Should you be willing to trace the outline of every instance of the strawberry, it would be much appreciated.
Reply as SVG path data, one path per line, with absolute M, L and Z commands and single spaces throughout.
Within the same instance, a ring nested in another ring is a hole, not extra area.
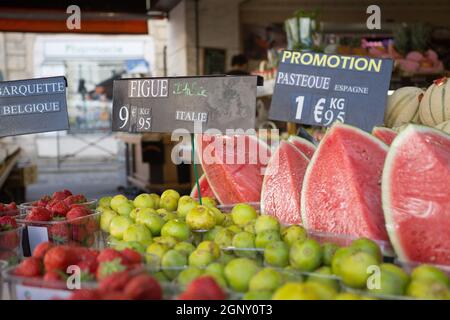
M 0 234 L 0 248 L 3 249 L 12 250 L 18 248 L 20 243 L 20 236 L 18 230 L 11 230 L 9 231 L 5 231 L 1 233 Z
M 130 297 L 125 294 L 126 293 L 116 291 L 112 291 L 110 292 L 104 293 L 102 296 L 102 300 L 131 300 Z
M 34 207 L 28 215 L 27 214 L 26 220 L 29 221 L 49 221 L 52 219 L 52 215 L 50 211 L 48 209 L 41 207 Z
M 102 250 L 97 257 L 97 261 L 100 263 L 111 261 L 119 258 L 121 263 L 125 262 L 125 260 L 120 252 L 114 249 L 110 248 L 105 248 L 107 249 Z
M 114 260 L 99 263 L 98 267 L 96 271 L 96 276 L 97 280 L 101 280 L 105 277 L 114 273 L 123 271 L 127 269 L 127 267 L 123 264 L 119 258 Z
M 70 190 L 66 189 L 63 189 L 62 192 L 66 197 L 66 198 L 73 195 L 73 194 Z
M 55 223 L 51 225 L 48 227 L 48 231 L 49 239 L 53 242 L 57 244 L 65 244 L 69 241 L 70 231 L 69 227 L 66 222 L 58 222 L 60 223 Z
M 60 281 L 64 279 L 61 274 L 60 272 L 54 271 L 49 271 L 44 274 L 43 279 L 45 281 L 53 282 L 58 281 Z
M 83 207 L 73 207 L 67 212 L 66 216 L 67 220 L 72 224 L 76 225 L 85 223 L 86 219 L 81 218 L 84 217 L 90 214 L 91 213 L 87 208 Z
M 98 264 L 96 260 L 83 260 L 85 261 L 81 261 L 77 264 L 81 271 L 85 273 L 86 274 L 94 275 L 95 274 L 98 267 Z
M 52 200 L 63 200 L 72 194 L 68 195 L 63 191 L 57 191 L 55 192 L 54 192 L 52 196 Z
M 150 276 L 146 274 L 141 274 L 132 278 L 127 284 L 124 289 L 124 293 L 132 299 L 137 300 L 162 300 L 162 289 L 160 285 L 157 280 Z
M 100 295 L 97 290 L 85 289 L 81 289 L 79 290 L 75 290 L 69 298 L 69 300 L 100 300 Z
M 72 265 L 76 262 L 76 258 L 73 253 L 72 248 L 67 246 L 56 246 L 47 251 L 44 257 L 44 267 L 47 272 L 52 271 L 58 271 L 66 272 L 68 266 Z
M 0 231 L 7 231 L 15 229 L 18 227 L 17 223 L 15 219 L 15 218 L 8 216 L 4 216 L 0 217 Z
M 100 291 L 106 293 L 106 292 L 115 291 L 122 291 L 131 277 L 130 276 L 128 271 L 124 271 L 120 272 L 117 272 L 107 276 L 102 279 L 99 285 L 99 287 Z
M 141 254 L 134 250 L 127 248 L 126 248 L 120 252 L 121 254 L 125 259 L 125 261 L 132 265 L 134 264 L 138 264 L 142 263 L 142 258 Z
M 86 197 L 83 195 L 80 194 L 73 196 L 75 201 L 75 203 L 86 203 L 87 201 Z
M 223 300 L 226 298 L 225 294 L 221 288 L 214 279 L 213 277 L 209 276 L 201 276 L 190 283 L 187 288 L 185 292 L 181 295 L 179 297 L 180 300 L 187 300 L 187 298 L 192 299 L 197 298 L 193 300 Z
M 73 225 L 72 228 L 72 240 L 82 243 L 86 238 L 88 234 L 84 226 L 82 225 Z
M 39 259 L 43 259 L 46 253 L 53 245 L 49 242 L 42 242 L 36 246 L 32 254 L 32 256 Z
M 76 203 L 76 200 L 74 196 L 70 196 L 66 198 L 65 197 L 64 202 L 65 204 L 70 207 L 72 205 Z
M 99 223 L 95 217 L 92 217 L 87 219 L 85 227 L 88 234 L 92 234 L 100 230 L 99 227 Z
M 52 213 L 54 217 L 55 216 L 65 217 L 68 212 L 70 208 L 69 207 L 64 201 L 58 200 L 53 203 L 49 209 Z
M 47 201 L 41 200 L 39 200 L 33 203 L 32 204 L 33 207 L 45 207 L 47 206 L 49 202 Z
M 36 277 L 41 275 L 42 267 L 42 261 L 39 259 L 33 257 L 29 257 L 24 260 L 18 265 L 17 266 L 14 271 L 14 274 L 18 276 L 29 277 Z
M 9 203 L 9 204 L 5 206 L 6 211 L 14 212 L 18 212 L 18 210 L 17 206 L 15 202 L 13 202 Z
M 44 273 L 43 280 L 46 282 L 45 285 L 46 288 L 57 289 L 63 289 L 67 288 L 67 285 L 65 281 L 67 279 L 67 275 L 61 272 L 51 271 Z

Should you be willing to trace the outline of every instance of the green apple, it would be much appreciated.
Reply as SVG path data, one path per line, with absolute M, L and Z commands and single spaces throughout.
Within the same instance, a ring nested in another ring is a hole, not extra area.
M 224 227 L 216 225 L 215 227 L 210 230 L 209 230 L 203 234 L 203 240 L 209 240 L 214 241 L 216 236 L 219 231 L 224 229 Z
M 224 266 L 222 263 L 218 262 L 214 262 L 210 264 L 205 268 L 205 273 L 212 274 L 216 274 L 222 276 L 224 276 Z
M 185 288 L 194 280 L 202 275 L 203 275 L 203 270 L 197 267 L 193 266 L 189 266 L 189 267 L 180 272 L 177 278 L 177 282 L 180 287 L 184 289 Z
M 102 197 L 99 201 L 99 206 L 107 208 L 109 208 L 111 203 L 112 197 L 108 196 L 104 197 Z
M 306 240 L 308 236 L 306 230 L 301 226 L 296 225 L 292 225 L 288 227 L 283 229 L 281 233 L 282 238 L 284 242 L 286 242 L 290 247 L 294 242 L 298 241 L 302 241 Z
M 231 247 L 234 235 L 235 234 L 231 231 L 227 229 L 222 229 L 217 232 L 217 233 L 214 240 L 219 246 L 219 247 L 224 248 Z
M 161 262 L 161 266 L 163 269 L 164 274 L 171 280 L 176 278 L 179 273 L 182 269 L 184 267 L 187 265 L 187 256 L 182 253 L 176 250 L 171 250 L 167 251 L 163 256 Z
M 213 214 L 208 207 L 202 206 L 198 206 L 195 208 L 191 209 L 188 213 L 186 217 L 186 222 L 192 230 L 208 230 L 212 229 L 215 225 L 215 219 Z
M 242 250 L 243 249 L 251 248 L 255 248 L 255 236 L 251 233 L 243 231 L 234 235 L 232 242 L 232 246 L 240 250 L 234 250 L 235 255 L 241 257 L 255 258 L 257 253 L 255 251 L 247 250 Z
M 283 279 L 280 273 L 275 270 L 276 269 L 270 268 L 263 268 L 257 273 L 252 277 L 249 283 L 249 291 L 275 291 L 278 287 L 282 285 Z
M 256 262 L 250 259 L 246 258 L 238 258 L 230 261 L 225 267 L 224 271 L 227 282 L 228 282 L 233 290 L 240 292 L 244 292 L 248 291 L 250 281 L 255 274 L 259 271 L 259 267 Z
M 289 253 L 290 263 L 293 267 L 302 271 L 311 272 L 318 268 L 322 262 L 323 252 L 320 244 L 316 240 L 312 239 L 309 239 L 304 241 L 297 241 L 293 243 L 290 249 Z
M 153 242 L 147 247 L 146 252 L 146 260 L 147 264 L 153 268 L 159 268 L 161 260 L 165 252 L 167 252 L 170 248 L 166 245 L 161 243 L 155 242 Z
M 252 206 L 247 204 L 242 203 L 234 206 L 231 212 L 231 216 L 234 223 L 239 226 L 243 227 L 251 221 L 257 218 L 258 215 L 256 211 Z
M 194 266 L 200 268 L 204 268 L 208 265 L 214 261 L 214 257 L 211 252 L 204 250 L 198 250 L 198 249 L 194 251 L 189 255 L 189 264 L 190 266 Z
M 110 226 L 112 219 L 118 216 L 118 214 L 114 211 L 111 209 L 107 208 L 102 211 L 100 218 L 100 225 L 101 229 L 105 232 L 110 233 Z
M 150 244 L 152 240 L 152 236 L 149 229 L 144 225 L 140 224 L 135 224 L 128 227 L 123 234 L 123 240 L 126 241 L 133 241 L 141 243 L 145 245 L 149 245 Z
M 183 253 L 187 256 L 188 256 L 196 249 L 194 245 L 188 242 L 183 241 L 178 243 L 174 246 L 174 249 Z
M 268 215 L 261 215 L 256 218 L 255 225 L 254 225 L 256 233 L 260 233 L 267 230 L 274 230 L 278 232 L 280 229 L 280 225 L 278 221 L 275 217 Z
M 167 210 L 168 209 L 162 208 L 160 208 L 156 210 L 157 214 L 161 216 L 165 221 L 168 221 L 173 219 L 177 219 L 178 217 L 175 213 Z
M 175 247 L 175 246 L 178 242 L 177 239 L 171 236 L 159 236 L 161 237 L 157 237 L 153 238 L 153 241 L 156 242 L 160 243 L 165 245 L 171 249 Z
M 166 197 L 161 197 L 160 202 L 160 208 L 166 209 L 167 210 L 171 212 L 173 212 L 177 210 L 178 203 L 178 199 L 174 197 L 170 196 L 164 196 Z
M 128 202 L 128 199 L 123 195 L 117 195 L 113 197 L 110 202 L 110 206 L 113 210 L 117 212 L 119 206 L 123 204 Z
M 258 248 L 265 248 L 268 244 L 272 242 L 281 240 L 280 233 L 276 230 L 266 230 L 259 233 L 257 233 L 255 240 L 255 246 Z
M 153 197 L 148 194 L 144 193 L 139 195 L 134 199 L 133 203 L 136 208 L 150 208 L 154 209 L 155 207 L 155 205 Z
M 241 228 L 236 225 L 230 225 L 232 226 L 228 226 L 227 229 L 231 231 L 235 234 L 239 233 L 243 231 Z
M 202 197 L 202 205 L 209 207 L 216 207 L 217 205 L 217 204 L 216 200 L 210 197 Z
M 164 197 L 169 196 L 175 198 L 177 202 L 180 198 L 180 194 L 176 191 L 172 189 L 168 189 L 164 191 L 161 195 L 161 200 Z
M 219 246 L 213 241 L 203 241 L 197 246 L 197 250 L 203 250 L 208 251 L 212 254 L 214 259 L 216 259 L 220 257 L 220 253 L 221 253 Z
M 124 216 L 118 215 L 111 220 L 110 227 L 110 232 L 112 236 L 122 241 L 124 232 L 133 224 L 133 220 L 126 216 Z
M 165 223 L 164 219 L 157 214 L 153 209 L 147 208 L 143 208 L 145 209 L 138 209 L 136 215 L 136 223 L 142 224 L 146 226 L 150 231 L 152 234 L 152 236 L 159 236 L 162 228 Z
M 209 207 L 209 209 L 212 213 L 215 219 L 216 225 L 220 225 L 224 222 L 226 214 L 222 213 L 218 208 L 214 207 Z
M 177 210 L 179 218 L 180 217 L 185 218 L 189 211 L 194 208 L 198 206 L 198 204 L 194 199 L 189 196 L 182 196 L 178 201 L 178 206 Z
M 267 265 L 278 267 L 286 267 L 289 263 L 289 247 L 285 242 L 281 241 L 275 241 L 266 245 L 264 252 L 264 260 Z
M 191 235 L 190 229 L 189 228 L 187 224 L 181 221 L 177 220 L 171 220 L 164 224 L 164 225 L 161 230 L 161 235 L 164 236 L 171 236 L 178 240 L 179 241 L 184 241 L 189 239 Z
M 118 205 L 117 210 L 116 210 L 118 214 L 125 216 L 129 216 L 131 212 L 134 208 L 133 204 L 128 201 L 126 202 L 121 203 L 123 204 Z
M 154 209 L 159 209 L 160 207 L 160 197 L 159 195 L 155 193 L 151 193 L 150 195 L 152 198 L 154 202 Z
M 243 227 L 243 231 L 249 232 L 253 234 L 255 234 L 256 233 L 255 228 L 255 220 L 254 220 L 250 222 Z

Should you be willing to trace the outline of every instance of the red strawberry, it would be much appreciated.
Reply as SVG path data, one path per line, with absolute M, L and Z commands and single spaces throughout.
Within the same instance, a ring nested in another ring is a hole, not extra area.
M 65 222 L 56 222 L 48 227 L 48 231 L 49 239 L 53 242 L 57 244 L 65 244 L 68 242 L 70 235 L 70 230 L 68 224 Z
M 60 272 L 53 271 L 49 271 L 44 274 L 43 280 L 46 281 L 52 282 L 59 281 L 63 280 L 63 278 Z
M 8 230 L 10 231 L 5 231 L 1 233 L 0 234 L 0 248 L 3 249 L 12 250 L 18 248 L 20 243 L 20 236 L 18 230 Z
M 32 254 L 32 256 L 39 259 L 43 259 L 46 253 L 53 245 L 49 242 L 45 242 L 38 244 L 35 248 Z
M 69 298 L 69 300 L 100 300 L 100 294 L 96 291 L 98 290 L 85 289 L 81 289 L 79 290 L 75 290 Z
M 106 293 L 105 292 L 102 296 L 102 300 L 131 300 L 125 293 L 114 291 Z
M 95 217 L 91 217 L 90 219 L 89 217 L 86 223 L 86 230 L 88 234 L 92 234 L 100 230 L 99 227 L 99 223 Z
M 70 190 L 66 189 L 64 189 L 61 191 L 65 194 L 66 198 L 73 195 L 73 194 Z
M 86 260 L 78 262 L 78 266 L 82 272 L 94 275 L 95 274 L 98 267 L 98 264 L 96 260 Z
M 44 257 L 44 267 L 47 272 L 52 271 L 58 271 L 66 272 L 68 266 L 72 265 L 76 262 L 76 258 L 73 253 L 71 247 L 65 246 L 56 246 L 47 251 Z
M 86 203 L 87 201 L 86 197 L 83 195 L 80 194 L 73 196 L 75 201 L 75 203 Z
M 111 261 L 116 259 L 120 259 L 121 262 L 125 262 L 123 257 L 121 253 L 118 251 L 114 249 L 110 248 L 105 248 L 107 249 L 102 250 L 97 257 L 97 261 L 100 263 Z
M 73 225 L 72 228 L 72 240 L 82 243 L 86 238 L 88 234 L 86 230 L 84 225 Z
M 47 201 L 41 200 L 39 200 L 35 202 L 31 205 L 34 207 L 45 207 L 47 206 L 49 202 Z
M 83 207 L 73 207 L 67 212 L 66 217 L 69 222 L 73 224 L 82 224 L 86 222 L 86 219 L 81 218 L 84 217 L 90 214 L 89 210 Z
M 129 264 L 139 264 L 142 262 L 142 258 L 141 254 L 134 250 L 127 248 L 126 248 L 120 252 L 125 259 Z
M 128 268 L 122 263 L 121 258 L 118 258 L 113 260 L 100 263 L 96 271 L 96 277 L 99 281 L 108 276 L 114 273 L 124 271 Z
M 70 208 L 69 207 L 64 201 L 59 200 L 57 201 L 56 201 L 51 205 L 50 210 L 52 212 L 53 216 L 56 216 L 65 217 L 68 212 Z
M 117 272 L 107 276 L 102 279 L 99 285 L 99 289 L 104 293 L 112 291 L 122 291 L 130 279 L 131 278 L 128 271 L 124 271 L 120 272 Z
M 65 281 L 67 277 L 64 276 L 62 272 L 50 271 L 44 274 L 43 280 L 46 282 L 45 285 L 46 288 L 59 289 L 66 289 L 67 285 Z
M 141 274 L 132 278 L 127 284 L 124 289 L 124 293 L 132 299 L 137 300 L 162 300 L 162 289 L 160 285 L 157 280 L 150 276 L 146 274 Z
M 14 212 L 18 212 L 18 210 L 17 206 L 15 202 L 13 202 L 9 203 L 9 204 L 5 206 L 6 211 L 9 211 L 13 213 Z
M 185 292 L 181 295 L 179 297 L 180 300 L 187 300 L 188 296 L 191 299 L 195 297 L 195 300 L 222 300 L 226 298 L 225 294 L 221 288 L 214 279 L 213 277 L 209 276 L 201 276 L 190 283 L 187 288 Z
M 26 219 L 28 221 L 49 221 L 52 219 L 52 215 L 50 211 L 45 208 L 41 207 L 34 207 L 27 216 Z
M 0 218 L 0 231 L 7 231 L 15 229 L 18 227 L 16 220 L 13 217 L 9 216 L 3 216 L 1 217 Z
M 29 277 L 36 277 L 41 275 L 42 267 L 42 261 L 39 259 L 33 257 L 29 257 L 24 260 L 15 268 L 14 273 L 14 274 L 18 276 Z
M 52 200 L 63 200 L 72 194 L 67 195 L 64 191 L 56 191 L 58 192 L 54 192 L 52 196 Z
M 65 204 L 70 207 L 72 205 L 76 203 L 76 200 L 74 196 L 70 196 L 66 198 L 65 197 L 64 202 Z

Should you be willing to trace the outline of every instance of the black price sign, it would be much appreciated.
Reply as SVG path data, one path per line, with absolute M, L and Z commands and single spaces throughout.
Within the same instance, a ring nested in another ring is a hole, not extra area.
M 330 126 L 333 122 L 338 121 L 359 127 L 370 132 L 374 126 L 383 125 L 384 113 L 393 64 L 392 60 L 355 56 L 345 56 L 308 52 L 283 51 L 276 78 L 276 82 L 269 115 L 270 119 L 320 126 Z
M 208 129 L 216 129 L 224 133 L 228 129 L 232 130 L 241 129 L 254 129 L 255 121 L 256 87 L 261 79 L 256 76 L 206 76 L 202 77 L 141 78 L 137 79 L 123 79 L 114 81 L 113 118 L 112 131 L 132 132 L 171 132 L 176 129 L 184 129 L 191 133 L 203 132 Z M 201 125 L 201 132 L 193 124 Z
M 66 130 L 69 128 L 66 99 L 66 79 L 62 76 L 58 77 L 40 78 L 32 79 L 0 82 L 0 137 L 43 132 Z

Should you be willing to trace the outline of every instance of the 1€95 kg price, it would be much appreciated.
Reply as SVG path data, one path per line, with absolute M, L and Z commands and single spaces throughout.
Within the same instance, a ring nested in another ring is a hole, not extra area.
M 310 124 L 319 124 L 324 126 L 328 126 L 336 121 L 345 122 L 346 110 L 346 102 L 345 98 L 336 98 L 314 97 L 300 95 L 295 97 L 295 102 L 296 106 L 295 111 L 295 119 Z
M 122 106 L 119 110 L 119 119 L 121 122 L 118 129 L 124 129 L 128 128 L 128 132 L 141 131 L 151 131 L 151 108 L 131 106 L 130 107 L 126 106 Z

